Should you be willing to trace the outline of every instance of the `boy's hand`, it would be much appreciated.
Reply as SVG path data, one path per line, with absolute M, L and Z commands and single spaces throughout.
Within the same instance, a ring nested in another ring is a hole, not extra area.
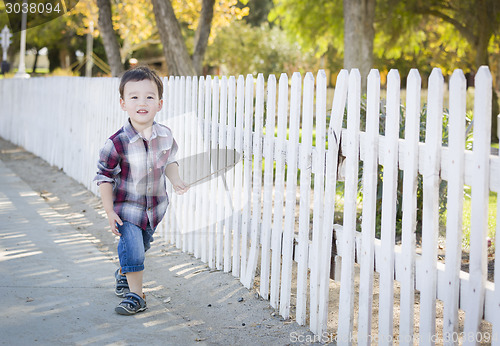
M 171 182 L 175 192 L 180 195 L 181 195 L 188 191 L 189 189 L 189 185 L 188 185 L 180 179 Z
M 118 223 L 121 227 L 123 224 L 123 223 L 119 216 L 113 211 L 111 211 L 107 213 L 108 220 L 111 228 L 112 233 L 116 235 L 121 236 L 121 233 L 118 232 L 118 228 L 117 225 Z

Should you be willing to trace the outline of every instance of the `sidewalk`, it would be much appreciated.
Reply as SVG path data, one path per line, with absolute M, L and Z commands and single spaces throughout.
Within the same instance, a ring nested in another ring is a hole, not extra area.
M 113 310 L 120 301 L 114 294 L 114 272 L 118 266 L 116 254 L 116 238 L 111 234 L 99 199 L 61 171 L 32 154 L 0 137 L 0 294 L 3 298 L 0 313 L 0 345 L 85 345 L 89 344 L 146 345 L 289 345 L 312 336 L 307 327 L 298 326 L 296 322 L 283 320 L 275 310 L 253 290 L 248 290 L 230 273 L 210 270 L 206 264 L 156 237 L 146 257 L 144 280 L 144 290 L 147 296 L 148 310 L 135 316 L 119 316 Z
M 0 161 L 0 266 L 2 307 L 0 311 L 0 343 L 7 345 L 54 344 L 124 344 L 175 345 L 196 343 L 197 336 L 186 326 L 183 319 L 168 312 L 158 299 L 148 299 L 149 309 L 144 313 L 131 317 L 115 315 L 114 308 L 121 300 L 114 295 L 113 273 L 117 267 L 111 260 L 98 251 L 89 238 L 77 232 L 36 193 Z

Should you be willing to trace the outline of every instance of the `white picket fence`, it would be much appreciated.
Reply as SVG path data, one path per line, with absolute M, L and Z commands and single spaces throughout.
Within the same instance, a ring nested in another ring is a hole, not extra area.
M 489 191 L 500 191 L 500 159 L 490 154 L 492 78 L 487 68 L 483 67 L 477 72 L 474 107 L 474 150 L 465 151 L 465 78 L 460 70 L 455 71 L 449 82 L 449 140 L 447 148 L 442 146 L 442 126 L 444 78 L 436 68 L 429 79 L 425 143 L 419 143 L 421 78 L 417 70 L 411 70 L 407 80 L 406 101 L 400 99 L 400 75 L 394 70 L 388 74 L 385 136 L 379 135 L 380 79 L 379 72 L 373 69 L 368 78 L 366 131 L 360 131 L 360 76 L 358 70 L 339 72 L 330 112 L 328 103 L 326 74 L 320 70 L 315 81 L 313 74 L 294 74 L 290 82 L 284 73 L 277 82 L 272 74 L 265 84 L 264 77 L 172 77 L 165 80 L 164 107 L 156 119 L 172 129 L 180 148 L 179 159 L 184 180 L 193 182 L 212 172 L 221 172 L 193 186 L 187 194 L 180 196 L 170 193 L 171 203 L 167 215 L 158 230 L 165 239 L 216 269 L 230 272 L 248 288 L 256 287 L 260 295 L 285 318 L 294 317 L 298 324 L 307 325 L 323 342 L 334 334 L 339 344 L 361 343 L 392 344 L 397 336 L 399 344 L 454 344 L 457 337 L 465 344 L 475 344 L 482 320 L 492 323 L 492 341 L 500 338 L 500 289 L 487 279 L 487 220 Z M 118 80 L 110 78 L 77 78 L 56 77 L 25 80 L 0 80 L 0 136 L 20 145 L 58 167 L 97 194 L 97 187 L 92 183 L 99 147 L 127 120 L 118 103 Z M 470 273 L 461 272 L 462 224 L 464 185 L 472 186 Z M 439 185 L 441 179 L 448 181 L 445 264 L 438 261 Z M 331 286 L 331 262 L 340 269 L 340 292 L 337 330 L 328 327 Z M 403 196 L 402 243 L 395 246 L 397 175 L 399 170 L 404 171 Z M 419 173 L 423 179 L 422 254 L 416 252 L 417 180 Z M 343 225 L 334 225 L 337 174 L 342 170 L 345 179 Z M 381 240 L 375 237 L 378 164 L 383 166 Z M 374 326 L 374 270 L 379 273 L 378 325 Z M 400 103 L 405 104 L 405 139 L 399 139 Z M 443 330 L 436 330 L 437 299 L 443 302 Z M 362 206 L 358 201 L 358 170 L 363 161 Z M 400 286 L 398 319 L 394 314 L 396 281 Z M 332 237 L 335 228 L 339 255 L 332 260 Z M 416 295 L 419 291 L 419 326 L 415 327 Z M 459 309 L 465 311 L 465 326 L 459 330 Z M 355 231 L 360 207 L 362 211 L 361 232 Z M 359 268 L 359 290 L 355 289 L 355 268 Z M 499 263 L 495 267 L 495 281 L 500 282 Z M 359 306 L 355 328 L 355 299 Z M 342 126 L 347 107 L 347 129 Z

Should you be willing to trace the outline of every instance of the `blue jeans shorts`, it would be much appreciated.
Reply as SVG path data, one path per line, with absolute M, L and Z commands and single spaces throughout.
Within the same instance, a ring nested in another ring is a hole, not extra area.
M 118 230 L 121 234 L 121 235 L 118 245 L 118 254 L 121 268 L 123 274 L 130 272 L 136 272 L 144 270 L 145 253 L 150 247 L 150 243 L 154 241 L 153 237 L 154 231 L 149 225 L 145 231 L 136 225 L 126 221 L 124 221 L 122 226 L 118 225 Z

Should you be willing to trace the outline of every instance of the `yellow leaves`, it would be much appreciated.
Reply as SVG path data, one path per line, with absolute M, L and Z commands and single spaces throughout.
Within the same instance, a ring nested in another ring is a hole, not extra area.
M 122 0 L 118 2 L 117 1 L 115 9 L 113 12 L 113 25 L 116 32 L 129 44 L 133 45 L 151 38 L 156 31 L 156 24 L 153 12 L 151 1 L 147 0 Z
M 221 0 L 215 2 L 214 10 L 214 14 L 211 31 L 210 42 L 212 42 L 220 28 L 226 27 L 235 20 L 240 20 L 249 14 L 249 7 L 240 8 L 237 6 L 238 2 L 237 0 Z M 187 24 L 189 29 L 195 31 L 197 27 L 202 7 L 202 0 L 172 0 L 172 5 L 179 21 Z

